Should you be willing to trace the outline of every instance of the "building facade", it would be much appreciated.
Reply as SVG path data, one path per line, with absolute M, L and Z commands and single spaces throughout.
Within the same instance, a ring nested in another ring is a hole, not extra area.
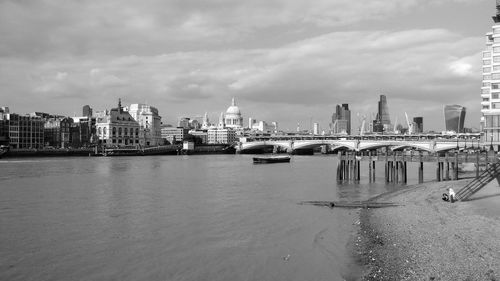
M 161 130 L 161 135 L 162 139 L 168 141 L 169 144 L 174 144 L 179 143 L 185 141 L 188 136 L 189 129 L 181 127 L 162 127 Z
M 108 111 L 101 112 L 96 118 L 96 127 L 98 143 L 108 146 L 122 147 L 123 146 L 140 146 L 140 124 L 126 111 L 125 111 L 121 105 L 121 101 L 119 101 L 117 109 L 116 107 Z
M 12 148 L 19 149 L 42 149 L 44 146 L 44 119 L 38 116 L 32 114 L 30 115 L 21 115 L 12 113 L 3 114 L 4 121 L 7 123 L 8 128 L 8 132 L 9 144 Z
M 235 142 L 236 140 L 236 132 L 234 129 L 230 128 L 212 128 L 214 129 L 210 129 L 207 131 L 208 139 L 208 144 L 231 144 Z
M 380 95 L 380 99 L 378 103 L 378 112 L 376 116 L 376 118 L 373 122 L 373 132 L 381 133 L 385 132 L 390 131 L 393 129 L 391 123 L 388 106 L 387 101 L 387 99 L 385 95 Z
M 97 143 L 98 139 L 96 133 L 96 118 L 91 116 L 85 116 L 81 117 L 72 117 L 73 121 L 71 132 L 71 142 L 73 147 L 87 147 Z
M 344 104 L 340 105 L 337 105 L 334 113 L 332 116 L 332 133 L 335 134 L 351 134 L 351 113 L 349 109 L 348 104 Z
M 492 32 L 486 33 L 486 47 L 482 54 L 483 75 L 482 79 L 481 96 L 481 120 L 482 142 L 484 146 L 489 145 L 493 145 L 494 149 L 498 150 L 500 143 L 500 1 L 496 0 L 497 9 L 496 14 L 493 18 L 494 23 L 492 27 Z
M 72 146 L 72 137 L 71 133 L 73 125 L 73 119 L 68 117 L 53 117 L 45 119 L 44 128 L 44 140 L 45 146 L 50 146 L 56 148 L 67 148 Z
M 139 130 L 140 142 L 139 142 L 141 146 L 155 146 L 159 145 L 163 143 L 162 139 L 161 130 L 161 116 L 159 116 L 158 109 L 152 106 L 144 104 L 131 104 L 128 108 L 124 109 L 131 115 L 134 120 L 138 122 L 140 127 Z
M 5 145 L 3 146 L 8 146 L 9 144 L 9 129 L 8 122 L 5 115 L 9 114 L 9 108 L 7 107 L 0 107 L 0 146 Z
M 423 117 L 414 117 L 413 120 L 413 130 L 415 134 L 423 133 Z
M 445 105 L 443 110 L 444 110 L 445 125 L 446 131 L 451 132 L 459 133 L 463 133 L 464 131 L 464 124 L 466 112 L 466 108 L 462 106 L 458 105 Z

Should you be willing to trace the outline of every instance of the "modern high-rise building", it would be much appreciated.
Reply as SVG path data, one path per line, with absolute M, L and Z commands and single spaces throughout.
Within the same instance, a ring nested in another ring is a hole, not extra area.
M 319 130 L 320 131 L 319 123 L 314 123 L 313 126 L 313 135 L 318 135 L 320 134 Z
M 92 117 L 91 116 L 93 115 L 93 111 L 91 107 L 89 105 L 85 105 L 84 107 L 83 105 L 82 112 L 82 116 Z
M 385 95 L 380 95 L 380 99 L 378 103 L 378 112 L 374 121 L 373 119 L 373 131 L 376 132 L 381 132 L 388 131 L 392 130 L 391 125 L 392 127 L 389 112 L 387 101 L 387 99 Z
M 332 133 L 335 134 L 343 133 L 351 135 L 351 113 L 349 109 L 348 104 L 343 104 L 341 105 L 337 105 L 334 113 L 332 116 Z
M 422 133 L 423 133 L 423 117 L 414 117 L 413 120 L 413 133 L 417 134 Z
M 492 32 L 486 33 L 486 49 L 482 52 L 483 62 L 482 61 L 483 68 L 483 75 L 481 93 L 481 112 L 482 116 L 481 119 L 482 141 L 483 145 L 493 145 L 496 151 L 500 144 L 500 0 L 496 0 L 496 14 L 493 18 L 494 23 L 492 27 Z
M 463 133 L 464 131 L 464 125 L 466 110 L 466 108 L 462 106 L 458 105 L 445 105 L 444 107 L 444 111 L 445 123 L 446 131 L 459 133 Z

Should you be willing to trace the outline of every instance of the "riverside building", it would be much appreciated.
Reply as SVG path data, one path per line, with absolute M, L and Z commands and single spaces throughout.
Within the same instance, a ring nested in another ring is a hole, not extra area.
M 490 145 L 497 151 L 499 150 L 500 140 L 500 0 L 496 0 L 496 14 L 493 18 L 494 23 L 492 27 L 492 32 L 486 33 L 486 47 L 482 54 L 483 59 L 482 62 L 483 67 L 482 72 L 483 72 L 481 94 L 482 101 L 481 102 L 481 120 L 482 142 L 483 146 Z
M 9 113 L 8 108 L 5 113 L 0 114 L 0 117 L 4 133 L 8 133 L 7 138 L 11 147 L 17 149 L 40 149 L 44 147 L 44 125 L 45 121 L 42 117 L 34 115 L 21 115 L 13 113 Z
M 140 145 L 147 146 L 155 146 L 159 145 L 163 143 L 162 139 L 161 130 L 161 117 L 158 113 L 158 109 L 152 106 L 145 104 L 132 104 L 125 109 L 139 125 Z
M 135 146 L 139 145 L 140 135 L 140 124 L 131 116 L 129 112 L 125 111 L 121 105 L 121 100 L 119 100 L 117 108 L 114 108 L 109 111 L 107 110 L 98 114 L 96 118 L 96 125 L 98 142 L 107 146 Z

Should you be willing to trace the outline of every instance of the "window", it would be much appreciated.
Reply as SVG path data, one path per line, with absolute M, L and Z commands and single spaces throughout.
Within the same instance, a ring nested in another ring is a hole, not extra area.
M 492 84 L 489 82 L 483 82 L 482 85 L 484 87 L 488 87 Z
M 490 92 L 490 90 L 488 89 L 482 89 L 482 94 L 489 94 Z
M 120 128 L 122 127 L 118 128 L 118 135 L 121 136 L 122 134 L 122 128 Z
M 124 131 L 124 135 L 128 135 L 128 128 L 125 128 Z
M 493 47 L 493 53 L 500 53 L 500 47 Z
M 100 126 L 98 129 L 98 135 L 101 135 L 102 133 L 102 129 Z
M 483 104 L 482 109 L 489 109 L 489 106 L 488 105 L 484 105 Z
M 498 99 L 499 97 L 499 93 L 492 93 L 491 98 L 494 99 Z
M 500 89 L 500 83 L 492 83 L 491 85 L 491 89 Z
M 491 71 L 491 67 L 483 67 L 483 73 L 490 73 Z
M 483 75 L 483 80 L 491 80 L 491 75 Z
M 493 31 L 494 34 L 499 34 L 500 32 L 500 28 L 494 28 Z
M 494 56 L 493 58 L 493 62 L 500 62 L 500 56 Z
M 483 58 L 487 58 L 491 57 L 491 52 L 483 52 Z M 493 48 L 493 49 L 495 53 L 495 48 Z M 499 51 L 500 53 L 500 50 Z
M 103 134 L 106 135 L 107 133 L 107 129 L 105 126 L 103 129 Z
M 500 73 L 493 73 L 491 76 L 492 79 L 495 80 L 500 80 Z
M 113 127 L 112 130 L 112 135 L 115 136 L 116 134 L 116 127 Z
M 500 109 L 500 102 L 494 102 L 496 103 L 492 103 L 492 108 L 495 109 Z M 494 118 L 493 121 L 493 126 L 496 127 L 498 126 L 498 118 Z
M 489 98 L 483 98 L 482 101 L 484 102 L 488 102 L 489 100 Z
M 495 71 L 500 71 L 500 66 L 493 66 L 492 70 Z

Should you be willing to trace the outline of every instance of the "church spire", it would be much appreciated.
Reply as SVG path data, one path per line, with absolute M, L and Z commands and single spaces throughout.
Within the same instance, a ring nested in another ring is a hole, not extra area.
M 235 106 L 235 99 L 233 96 L 232 101 L 232 102 L 231 106 Z
M 118 105 L 118 109 L 119 113 L 122 113 L 123 108 L 122 107 L 121 102 L 121 98 L 119 98 Z

